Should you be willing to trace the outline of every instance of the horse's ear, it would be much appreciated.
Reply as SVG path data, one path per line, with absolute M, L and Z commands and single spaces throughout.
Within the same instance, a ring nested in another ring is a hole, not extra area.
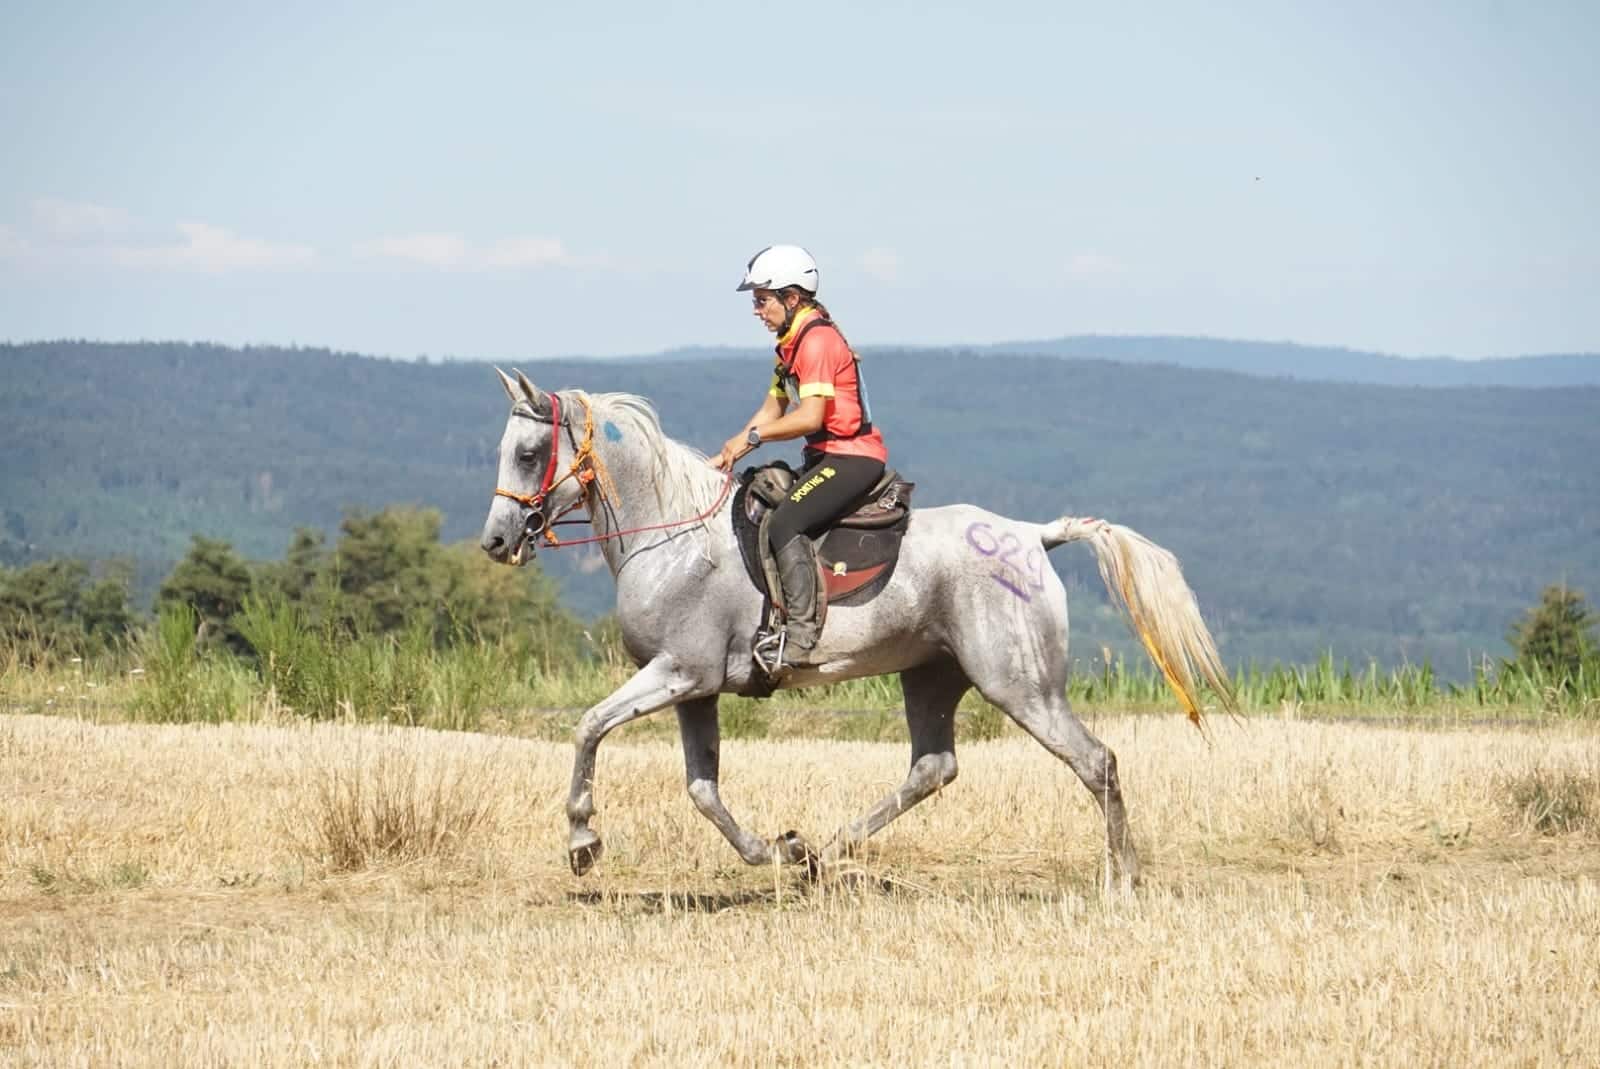
M 530 405 L 536 416 L 547 419 L 552 418 L 553 408 L 548 394 L 541 390 L 531 382 L 523 372 L 516 370 L 516 379 L 521 391 L 521 397 L 513 400 L 524 400 Z
M 522 399 L 517 382 L 497 366 L 494 368 L 509 398 L 514 404 Z

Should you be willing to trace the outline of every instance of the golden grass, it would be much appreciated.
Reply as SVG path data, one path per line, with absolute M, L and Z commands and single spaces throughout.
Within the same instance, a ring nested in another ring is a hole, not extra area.
M 535 740 L 339 725 L 146 726 L 0 715 L 0 1064 L 378 1066 L 785 1064 L 1592 1065 L 1600 1030 L 1600 736 L 1591 728 L 1431 731 L 1275 720 L 1213 723 L 1211 745 L 1176 719 L 1118 718 L 1094 726 L 1116 748 L 1147 877 L 1136 897 L 1103 899 L 1097 890 L 1103 838 L 1094 803 L 1074 778 L 1031 742 L 1013 737 L 961 748 L 962 778 L 876 839 L 855 880 L 808 888 L 791 871 L 747 870 L 684 796 L 676 743 L 628 729 L 602 747 L 597 795 L 608 852 L 596 874 L 579 881 L 565 870 L 563 805 L 571 748 Z M 747 825 L 767 835 L 795 827 L 815 842 L 900 780 L 907 762 L 903 744 L 785 741 L 724 744 L 724 798 Z M 359 818 L 350 787 L 411 819 L 411 849 L 359 851 L 353 872 L 317 830 L 331 817 Z M 1554 825 L 1535 810 L 1554 796 L 1568 818 Z

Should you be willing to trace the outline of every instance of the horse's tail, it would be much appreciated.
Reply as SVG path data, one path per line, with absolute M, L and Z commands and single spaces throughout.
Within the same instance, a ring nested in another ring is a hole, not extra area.
M 1195 597 L 1183 577 L 1176 556 L 1127 527 L 1092 518 L 1064 517 L 1044 526 L 1040 536 L 1046 550 L 1069 542 L 1087 541 L 1095 553 L 1104 584 L 1180 700 L 1192 722 L 1200 727 L 1201 715 L 1195 676 L 1203 677 L 1228 710 L 1236 711 L 1235 696 L 1214 642 L 1201 617 Z

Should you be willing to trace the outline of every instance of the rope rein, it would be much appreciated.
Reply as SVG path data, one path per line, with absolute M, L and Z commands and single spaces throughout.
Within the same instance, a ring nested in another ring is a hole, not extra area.
M 607 541 L 639 533 L 676 528 L 701 523 L 718 512 L 727 499 L 736 477 L 730 470 L 715 502 L 704 512 L 691 518 L 630 528 L 575 539 L 561 540 L 552 528 L 564 516 L 587 504 L 588 493 L 593 490 L 603 502 L 616 506 L 620 498 L 613 479 L 593 447 L 595 430 L 592 407 L 581 393 L 578 398 L 585 411 L 584 437 L 581 443 L 575 443 L 576 449 L 570 468 L 558 479 L 554 477 L 558 466 L 559 434 L 562 425 L 559 397 L 551 393 L 553 429 L 550 460 L 538 493 L 527 495 L 497 487 L 494 494 L 516 501 L 531 510 L 529 526 L 536 518 L 541 526 L 531 534 L 542 534 L 550 549 Z M 579 498 L 547 520 L 543 513 L 543 503 L 556 488 L 574 477 L 583 488 Z
M 545 534 L 548 546 L 555 548 L 605 541 L 640 533 L 693 525 L 703 522 L 716 514 L 725 502 L 736 477 L 730 471 L 717 498 L 709 509 L 699 515 L 686 519 L 636 527 L 575 539 L 559 540 L 550 528 L 546 527 Z M 578 506 L 574 505 L 565 511 L 561 515 Z

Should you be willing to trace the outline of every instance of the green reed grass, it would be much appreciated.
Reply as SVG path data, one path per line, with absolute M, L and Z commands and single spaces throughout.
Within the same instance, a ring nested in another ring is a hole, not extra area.
M 500 730 L 568 738 L 579 713 L 619 687 L 635 671 L 612 627 L 597 628 L 582 656 L 530 649 L 526 636 L 442 644 L 420 625 L 398 634 L 364 634 L 280 601 L 253 598 L 235 621 L 250 650 L 244 656 L 198 641 L 199 621 L 187 608 L 166 609 L 129 647 L 86 659 L 40 658 L 38 649 L 0 648 L 0 702 L 6 709 L 42 712 L 73 711 L 160 721 L 227 721 L 269 715 L 390 722 L 458 730 Z M 1241 712 L 1251 714 L 1450 720 L 1525 720 L 1600 716 L 1600 679 L 1593 671 L 1556 679 L 1536 670 L 1483 661 L 1464 683 L 1441 680 L 1428 664 L 1384 670 L 1372 663 L 1357 667 L 1326 654 L 1311 665 L 1242 665 L 1231 678 Z M 813 736 L 866 739 L 903 737 L 903 699 L 897 677 L 879 677 L 779 693 L 763 701 L 726 695 L 721 702 L 723 734 L 730 738 Z M 1081 711 L 1174 713 L 1178 706 L 1160 673 L 1147 662 L 1108 657 L 1074 667 L 1066 696 Z M 964 739 L 988 739 L 1015 730 L 1004 715 L 972 691 L 957 710 L 957 733 Z M 665 715 L 633 730 L 673 730 L 673 718 Z M 1204 695 L 1209 708 L 1220 709 L 1216 695 Z
M 129 671 L 143 677 L 129 704 L 129 712 L 134 718 L 162 722 L 224 722 L 238 720 L 253 696 L 254 686 L 247 667 L 223 652 L 205 649 L 200 642 L 200 620 L 192 608 L 182 604 L 164 607 L 151 628 L 141 635 L 133 651 L 143 666 Z

